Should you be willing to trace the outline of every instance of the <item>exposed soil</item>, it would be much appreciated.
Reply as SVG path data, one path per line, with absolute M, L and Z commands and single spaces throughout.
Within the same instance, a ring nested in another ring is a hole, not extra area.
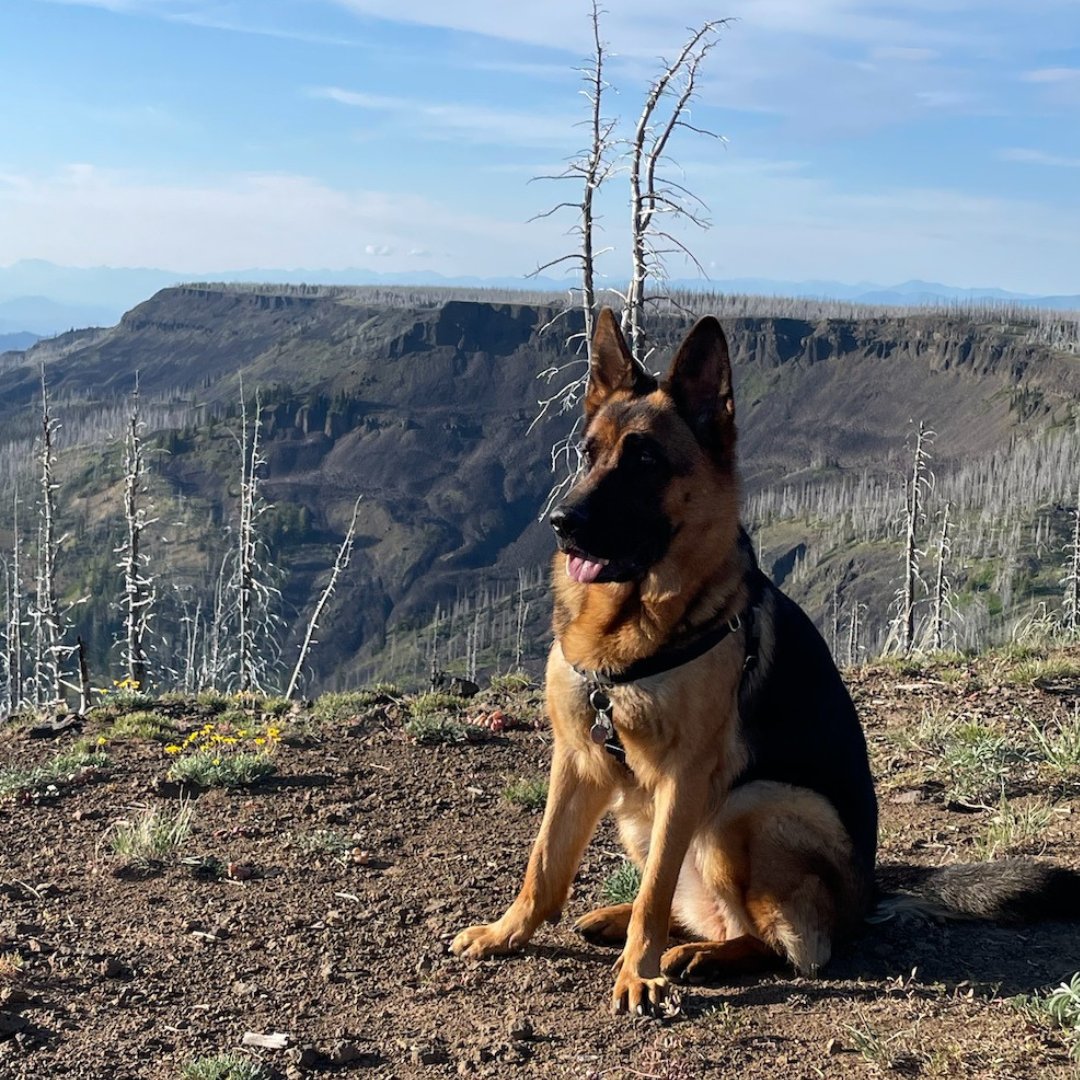
M 590 848 L 561 926 L 543 929 L 522 956 L 470 964 L 448 955 L 447 942 L 457 928 L 498 915 L 513 896 L 540 815 L 509 804 L 501 794 L 509 780 L 545 771 L 550 738 L 544 729 L 509 731 L 478 743 L 414 745 L 393 706 L 349 723 L 289 739 L 278 749 L 278 776 L 251 790 L 196 793 L 193 832 L 180 851 L 145 873 L 125 872 L 105 841 L 111 823 L 150 803 L 175 804 L 183 793 L 160 782 L 169 760 L 155 741 L 112 742 L 107 769 L 70 788 L 0 801 L 0 954 L 19 954 L 22 970 L 0 977 L 0 1077 L 173 1078 L 192 1057 L 240 1049 L 244 1033 L 286 1033 L 290 1048 L 250 1050 L 275 1075 L 603 1077 L 846 1077 L 892 1072 L 910 1076 L 1074 1077 L 1064 1041 L 1026 1018 L 1008 998 L 1053 986 L 1080 970 L 1080 936 L 1075 925 L 1047 924 L 1019 929 L 895 922 L 870 927 L 815 980 L 779 974 L 681 990 L 681 1013 L 664 1022 L 607 1015 L 614 951 L 587 945 L 571 932 L 572 919 L 600 901 L 601 882 L 621 861 L 613 830 L 606 824 Z M 1077 679 L 998 686 L 992 661 L 948 671 L 861 670 L 849 679 L 872 743 L 882 802 L 882 866 L 895 879 L 907 867 L 971 860 L 994 812 L 948 801 L 936 763 L 901 738 L 929 714 L 1011 731 L 1066 720 L 1080 701 Z M 1018 764 L 1006 788 L 1019 808 L 1040 794 L 1056 803 L 1048 825 L 1012 848 L 1080 867 L 1079 776 Z M 0 767 L 46 760 L 77 737 L 71 731 L 43 740 L 11 725 L 0 733 Z M 302 841 L 320 830 L 337 830 L 364 854 L 312 854 Z M 243 880 L 213 877 L 181 860 L 211 856 Z M 529 719 L 537 698 L 524 694 L 505 702 L 508 713 Z

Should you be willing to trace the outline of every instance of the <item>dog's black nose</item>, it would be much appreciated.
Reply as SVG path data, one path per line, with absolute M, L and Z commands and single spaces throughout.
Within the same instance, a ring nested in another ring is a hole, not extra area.
M 580 509 L 563 504 L 555 508 L 550 515 L 550 521 L 556 533 L 560 538 L 565 539 L 571 538 L 583 522 L 585 516 Z

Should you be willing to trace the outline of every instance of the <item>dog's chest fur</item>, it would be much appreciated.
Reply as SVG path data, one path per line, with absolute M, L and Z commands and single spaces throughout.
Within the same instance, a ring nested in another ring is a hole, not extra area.
M 642 788 L 650 793 L 661 778 L 682 768 L 688 762 L 712 776 L 712 789 L 717 795 L 727 790 L 747 763 L 747 749 L 740 733 L 737 703 L 742 660 L 741 643 L 733 636 L 711 651 L 675 669 L 634 683 L 604 688 L 612 703 L 612 722 L 627 755 L 623 766 L 589 736 L 597 715 L 589 700 L 590 683 L 564 659 L 558 642 L 552 647 L 547 676 L 549 713 L 559 738 L 587 763 L 590 772 L 614 777 L 621 788 Z

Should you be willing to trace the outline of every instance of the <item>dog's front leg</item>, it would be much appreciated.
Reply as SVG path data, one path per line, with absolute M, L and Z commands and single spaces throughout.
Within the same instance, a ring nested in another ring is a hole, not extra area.
M 665 777 L 654 793 L 654 811 L 649 850 L 639 891 L 635 900 L 627 932 L 627 941 L 619 961 L 612 999 L 612 1011 L 642 1014 L 656 1011 L 667 996 L 668 981 L 661 975 L 660 960 L 668 942 L 672 902 L 680 871 L 692 838 L 700 824 L 707 797 L 708 781 L 699 775 Z
M 525 945 L 543 920 L 555 915 L 561 910 L 585 848 L 611 798 L 611 788 L 584 774 L 573 752 L 562 749 L 557 743 L 553 756 L 546 807 L 540 830 L 533 846 L 522 888 L 506 913 L 496 922 L 471 927 L 459 933 L 451 944 L 451 952 L 471 959 L 516 951 Z

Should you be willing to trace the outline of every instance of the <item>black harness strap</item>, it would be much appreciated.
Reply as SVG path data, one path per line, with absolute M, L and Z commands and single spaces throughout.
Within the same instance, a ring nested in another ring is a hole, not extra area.
M 588 684 L 590 704 L 597 714 L 591 733 L 594 741 L 603 743 L 604 749 L 627 769 L 626 752 L 612 721 L 612 708 L 610 700 L 602 688 L 628 684 L 652 676 L 664 673 L 691 662 L 717 646 L 731 634 L 744 628 L 746 645 L 739 699 L 743 697 L 747 675 L 757 664 L 759 644 L 756 605 L 752 605 L 740 616 L 721 620 L 689 643 L 653 655 L 634 662 L 620 672 L 585 671 L 573 665 L 574 669 Z

